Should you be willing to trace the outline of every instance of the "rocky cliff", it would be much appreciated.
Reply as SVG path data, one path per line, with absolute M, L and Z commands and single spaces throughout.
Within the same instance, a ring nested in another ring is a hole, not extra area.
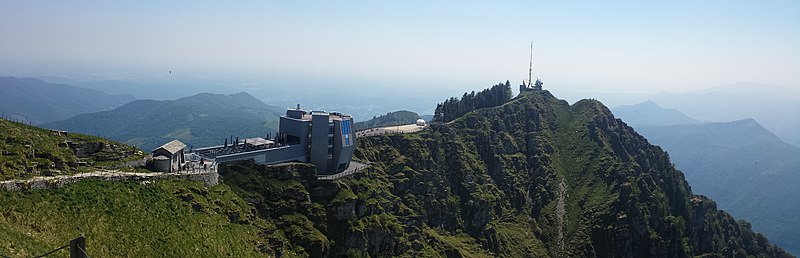
M 547 91 L 527 92 L 503 105 L 470 112 L 450 123 L 434 125 L 431 130 L 414 134 L 381 136 L 359 139 L 356 158 L 372 164 L 365 172 L 336 182 L 315 181 L 311 168 L 301 165 L 267 167 L 244 163 L 229 165 L 222 174 L 223 182 L 257 209 L 260 216 L 275 221 L 278 227 L 268 234 L 285 236 L 288 241 L 277 242 L 269 252 L 304 254 L 315 256 L 431 256 L 462 257 L 502 256 L 507 257 L 677 257 L 700 256 L 738 257 L 792 257 L 741 222 L 718 209 L 713 201 L 693 194 L 682 173 L 674 168 L 665 152 L 647 141 L 596 100 L 583 100 L 571 105 L 554 97 Z

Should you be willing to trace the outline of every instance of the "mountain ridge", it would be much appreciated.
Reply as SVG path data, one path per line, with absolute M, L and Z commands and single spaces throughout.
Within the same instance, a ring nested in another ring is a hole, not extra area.
M 0 77 L 0 112 L 4 113 L 8 118 L 38 124 L 66 119 L 81 114 L 111 109 L 136 99 L 130 95 L 112 95 L 96 90 L 88 89 L 65 84 L 55 84 L 32 78 Z
M 637 127 L 637 130 L 647 137 L 653 144 L 657 144 L 667 150 L 676 166 L 683 171 L 695 191 L 709 196 L 718 201 L 720 206 L 740 218 L 747 219 L 753 226 L 792 253 L 800 252 L 800 243 L 796 233 L 800 228 L 800 219 L 793 215 L 800 213 L 800 208 L 792 203 L 800 194 L 795 186 L 800 183 L 800 148 L 786 143 L 752 119 L 737 120 L 739 121 L 688 125 Z
M 691 117 L 702 121 L 721 122 L 731 121 L 749 118 L 753 118 L 780 138 L 785 142 L 800 147 L 800 116 L 795 115 L 796 111 L 800 109 L 800 100 L 793 97 L 799 94 L 789 89 L 776 90 L 768 89 L 760 90 L 757 85 L 743 84 L 744 85 L 723 86 L 703 91 L 682 93 L 661 93 L 650 96 L 649 99 L 663 107 L 675 109 Z
M 154 100 L 138 100 L 112 110 L 81 115 L 65 120 L 43 124 L 44 127 L 96 135 L 131 144 L 149 150 L 176 138 L 188 144 L 199 147 L 218 145 L 231 135 L 238 137 L 266 137 L 268 132 L 277 131 L 278 116 L 277 107 L 270 106 L 244 92 L 229 95 L 204 93 L 178 99 L 162 101 Z
M 16 255 L 29 255 L 79 232 L 85 232 L 98 256 L 167 256 L 171 255 L 254 256 L 298 256 L 527 257 L 686 257 L 691 256 L 722 257 L 749 256 L 762 257 L 791 257 L 745 223 L 716 208 L 715 201 L 692 193 L 681 172 L 674 168 L 667 154 L 617 118 L 598 100 L 582 100 L 571 105 L 546 91 L 525 93 L 504 103 L 468 111 L 447 123 L 433 123 L 429 130 L 406 134 L 389 134 L 358 139 L 355 160 L 371 164 L 361 172 L 334 181 L 318 180 L 313 165 L 296 163 L 268 166 L 246 161 L 220 165 L 221 185 L 210 187 L 193 182 L 167 180 L 147 183 L 81 181 L 59 189 L 1 193 L 0 203 L 15 209 L 0 213 L 0 238 L 13 244 L 0 247 Z
M 675 109 L 667 109 L 660 106 L 656 103 L 650 100 L 646 101 L 632 105 L 623 105 L 612 108 L 614 114 L 624 119 L 628 124 L 635 125 L 665 125 L 688 124 L 696 124 L 701 122 L 688 116 Z
M 677 257 L 697 255 L 724 255 L 792 256 L 771 245 L 761 245 L 766 239 L 718 208 L 714 202 L 702 196 L 693 195 L 682 174 L 673 167 L 666 152 L 649 144 L 647 140 L 614 116 L 609 109 L 596 100 L 581 100 L 570 106 L 566 101 L 558 100 L 546 91 L 525 93 L 500 106 L 474 110 L 446 124 L 434 124 L 431 131 L 417 134 L 377 136 L 360 140 L 356 156 L 369 162 L 384 174 L 390 194 L 401 207 L 406 206 L 415 212 L 424 225 L 444 230 L 443 235 L 464 232 L 483 249 L 500 256 L 516 256 L 526 253 L 537 253 L 551 256 L 650 257 Z M 531 231 L 508 225 L 507 221 L 523 222 Z M 507 239 L 519 239 L 519 234 L 527 235 L 530 240 L 511 242 Z M 402 225 L 403 216 L 395 216 Z M 379 175 L 366 175 L 378 179 Z

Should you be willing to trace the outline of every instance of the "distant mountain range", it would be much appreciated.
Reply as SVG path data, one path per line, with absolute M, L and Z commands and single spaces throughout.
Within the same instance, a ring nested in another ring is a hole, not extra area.
M 112 94 L 122 94 L 135 96 L 138 99 L 169 100 L 180 98 L 199 93 L 208 93 L 227 94 L 244 91 L 241 89 L 237 89 L 223 85 L 199 81 L 188 81 L 180 79 L 175 80 L 168 78 L 162 78 L 163 80 L 157 83 L 137 82 L 133 81 L 113 80 L 76 80 L 54 76 L 39 76 L 38 78 L 49 82 L 73 85 L 79 87 L 96 90 Z
M 81 114 L 112 109 L 134 100 L 132 95 L 111 95 L 100 91 L 82 88 L 70 85 L 49 83 L 38 79 L 9 77 L 0 77 L 0 113 L 7 118 L 38 124 L 66 119 Z
M 112 110 L 81 115 L 61 121 L 46 123 L 44 127 L 100 136 L 129 144 L 148 151 L 173 139 L 178 139 L 191 146 L 200 147 L 223 144 L 224 140 L 230 136 L 239 137 L 261 137 L 278 130 L 279 108 L 267 105 L 249 94 L 243 92 L 229 95 L 203 93 L 175 100 L 158 101 L 154 100 L 137 100 Z
M 778 86 L 748 83 L 740 83 L 731 85 L 724 85 L 706 90 L 679 94 L 669 93 L 656 94 L 648 98 L 654 102 L 664 107 L 678 110 L 693 118 L 703 121 L 724 122 L 749 118 L 753 118 L 784 141 L 800 147 L 800 93 L 787 88 Z
M 674 109 L 666 109 L 651 101 L 646 101 L 641 103 L 633 105 L 625 105 L 616 107 L 612 109 L 613 112 L 616 116 L 624 118 L 625 122 L 631 125 L 666 125 L 689 124 L 696 124 L 700 122 Z
M 683 171 L 694 192 L 706 195 L 717 201 L 719 207 L 733 213 L 736 217 L 750 221 L 755 229 L 762 232 L 772 240 L 792 253 L 800 253 L 800 216 L 800 206 L 795 204 L 800 194 L 800 148 L 784 142 L 753 119 L 747 119 L 730 122 L 699 123 L 695 120 L 675 110 L 664 109 L 652 102 L 645 102 L 640 104 L 614 108 L 614 113 L 633 126 L 653 144 L 659 145 L 669 153 L 671 159 L 679 169 Z

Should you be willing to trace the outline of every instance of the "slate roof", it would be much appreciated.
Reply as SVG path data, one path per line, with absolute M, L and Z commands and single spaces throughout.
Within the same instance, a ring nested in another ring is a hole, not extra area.
M 157 151 L 159 149 L 163 149 L 171 154 L 175 154 L 186 147 L 187 145 L 177 140 L 173 140 L 157 148 L 152 151 L 153 152 Z

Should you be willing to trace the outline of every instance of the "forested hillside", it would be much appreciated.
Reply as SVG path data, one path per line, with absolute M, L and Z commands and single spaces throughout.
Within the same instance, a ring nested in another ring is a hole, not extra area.
M 467 113 L 477 109 L 493 107 L 504 104 L 513 96 L 510 87 L 510 82 L 506 80 L 505 84 L 501 83 L 477 93 L 473 91 L 470 94 L 465 92 L 460 99 L 452 97 L 444 102 L 438 104 L 435 110 L 434 121 L 441 122 L 449 122 Z

